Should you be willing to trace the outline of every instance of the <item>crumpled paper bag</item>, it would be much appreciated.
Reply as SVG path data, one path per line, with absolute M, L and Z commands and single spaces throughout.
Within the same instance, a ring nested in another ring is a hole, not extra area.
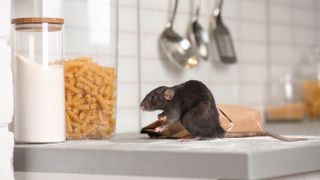
M 216 106 L 219 110 L 219 120 L 221 125 L 226 132 L 259 132 L 263 131 L 261 115 L 260 111 L 256 109 L 242 106 L 227 104 L 220 104 Z M 183 138 L 187 138 L 191 137 L 190 133 L 185 129 L 179 121 L 173 124 L 169 127 L 161 132 L 156 132 L 155 129 L 163 124 L 163 121 L 156 120 L 156 121 L 152 123 L 141 129 L 140 133 L 144 134 L 148 134 L 152 138 L 171 138 L 176 139 Z

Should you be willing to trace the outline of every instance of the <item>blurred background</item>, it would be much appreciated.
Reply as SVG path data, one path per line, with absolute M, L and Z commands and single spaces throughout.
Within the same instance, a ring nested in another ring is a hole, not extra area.
M 65 56 L 93 55 L 97 60 L 113 56 L 108 52 L 104 52 L 104 46 L 91 46 L 89 40 L 90 28 L 107 28 L 118 33 L 118 76 L 117 133 L 136 132 L 142 127 L 155 120 L 157 112 L 151 113 L 144 113 L 139 110 L 139 101 L 151 90 L 160 85 L 170 86 L 181 83 L 190 79 L 202 80 L 212 91 L 217 103 L 222 104 L 235 104 L 258 108 L 262 111 L 265 119 L 272 121 L 305 121 L 305 119 L 319 119 L 320 92 L 318 82 L 318 50 L 320 19 L 320 1 L 313 0 L 224 0 L 221 15 L 225 26 L 229 29 L 235 49 L 237 62 L 232 64 L 217 63 L 212 58 L 207 61 L 199 61 L 198 65 L 192 69 L 186 70 L 177 68 L 164 56 L 159 47 L 159 38 L 173 9 L 174 1 L 170 0 L 153 1 L 147 0 L 119 0 L 116 4 L 113 0 L 110 7 L 102 6 L 110 1 L 101 1 L 97 3 L 93 0 L 67 0 L 54 2 L 46 1 L 27 0 L 25 1 L 13 1 L 12 17 L 41 16 L 49 16 L 63 17 L 65 21 Z M 176 16 L 173 27 L 179 35 L 186 37 L 188 27 L 195 10 L 196 1 L 184 0 L 179 2 Z M 201 0 L 200 5 L 200 15 L 199 22 L 207 32 L 209 20 L 218 1 L 208 0 Z M 100 11 L 109 11 L 114 17 L 99 16 Z M 90 3 L 102 5 L 96 11 L 91 8 Z M 110 42 L 115 42 L 117 37 L 110 36 Z M 116 10 L 113 6 L 118 6 L 118 16 L 114 15 Z M 92 38 L 99 41 L 99 33 Z M 108 28 L 98 24 L 109 24 Z M 35 3 L 40 7 L 34 7 Z
M 158 1 L 151 1 L 147 0 L 133 1 L 119 0 L 119 61 L 118 124 L 118 132 L 128 132 L 135 131 L 154 120 L 155 114 L 149 113 L 143 113 L 138 110 L 138 101 L 149 91 L 157 86 L 178 84 L 189 79 L 198 79 L 207 84 L 212 91 L 218 103 L 227 103 L 236 104 L 258 108 L 264 112 L 269 107 L 280 107 L 280 117 L 272 119 L 289 120 L 301 119 L 301 115 L 287 118 L 294 111 L 291 107 L 283 109 L 283 104 L 298 102 L 302 99 L 301 92 L 297 91 L 301 79 L 308 79 L 311 75 L 307 73 L 303 74 L 298 72 L 313 72 L 317 71 L 315 64 L 317 57 L 315 53 L 319 40 L 320 1 L 312 0 L 301 1 L 297 0 L 225 0 L 222 9 L 222 16 L 226 25 L 229 29 L 234 42 L 238 63 L 218 67 L 212 60 L 200 62 L 198 66 L 190 70 L 180 70 L 169 66 L 164 62 L 165 58 L 159 54 L 158 39 L 164 28 L 170 12 L 173 7 L 173 1 L 168 0 Z M 193 1 L 180 1 L 174 27 L 180 35 L 185 35 L 194 10 Z M 200 22 L 204 29 L 208 29 L 209 19 L 215 6 L 215 1 L 209 0 L 201 0 Z M 69 15 L 66 7 L 65 7 L 66 19 Z M 73 1 L 66 1 L 66 4 L 77 3 Z

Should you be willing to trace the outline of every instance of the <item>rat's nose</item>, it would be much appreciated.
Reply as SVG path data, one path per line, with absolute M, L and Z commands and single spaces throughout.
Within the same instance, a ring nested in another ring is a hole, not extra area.
M 142 105 L 140 105 L 141 110 L 143 110 L 144 112 L 145 108 L 143 105 Z

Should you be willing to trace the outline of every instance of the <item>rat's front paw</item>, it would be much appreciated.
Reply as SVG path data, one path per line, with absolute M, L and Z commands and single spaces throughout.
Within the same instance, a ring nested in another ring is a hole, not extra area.
M 167 117 L 168 116 L 159 116 L 158 119 L 160 121 L 163 123 L 166 123 Z
M 162 113 L 158 114 L 158 120 L 165 122 L 163 121 L 165 121 L 167 117 L 163 111 Z
M 165 128 L 160 126 L 160 127 L 155 128 L 155 132 L 159 132 L 159 133 L 163 131 L 164 131 Z

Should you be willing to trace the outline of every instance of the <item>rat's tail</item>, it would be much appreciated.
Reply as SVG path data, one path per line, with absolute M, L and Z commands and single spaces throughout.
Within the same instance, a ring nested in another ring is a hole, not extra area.
M 271 132 L 265 131 L 266 132 L 262 132 L 266 135 L 264 136 L 269 136 L 279 140 L 291 142 L 296 141 L 303 141 L 308 139 L 306 138 L 291 138 L 279 135 Z
M 301 141 L 308 140 L 305 138 L 291 138 L 283 136 L 273 133 L 266 131 L 258 131 L 256 132 L 228 132 L 224 133 L 224 137 L 227 138 L 237 138 L 252 137 L 263 136 L 267 136 L 283 141 L 292 142 L 297 141 Z

